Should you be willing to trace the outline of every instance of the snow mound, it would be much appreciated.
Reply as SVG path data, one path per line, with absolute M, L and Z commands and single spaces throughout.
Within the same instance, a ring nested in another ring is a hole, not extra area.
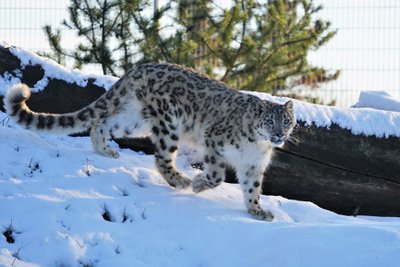
M 359 101 L 352 107 L 359 108 L 374 108 L 374 109 L 390 111 L 400 112 L 400 101 L 392 97 L 391 95 L 384 91 L 362 91 L 359 97 Z
M 8 122 L 4 113 L 0 113 L 0 159 L 0 228 L 0 266 L 42 266 L 156 266 L 173 267 L 210 266 L 244 266 L 331 267 L 350 266 L 354 267 L 397 266 L 400 260 L 400 218 L 346 217 L 324 210 L 309 202 L 292 201 L 281 197 L 263 196 L 261 200 L 262 207 L 273 211 L 277 218 L 271 223 L 253 220 L 245 210 L 239 185 L 223 184 L 218 188 L 196 195 L 189 190 L 177 191 L 169 187 L 155 169 L 152 156 L 119 149 L 120 159 L 111 159 L 95 154 L 87 137 L 76 138 L 41 135 L 15 127 Z M 178 157 L 178 167 L 190 177 L 200 171 L 191 168 L 185 155 L 181 153 Z

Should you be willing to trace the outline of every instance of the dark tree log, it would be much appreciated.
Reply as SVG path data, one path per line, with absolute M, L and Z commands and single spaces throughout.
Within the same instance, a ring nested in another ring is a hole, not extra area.
M 400 137 L 379 138 L 372 136 L 354 135 L 349 130 L 343 129 L 336 125 L 332 125 L 329 129 L 312 125 L 307 127 L 299 120 L 295 136 L 300 142 L 296 145 L 288 143 L 284 148 L 276 150 L 275 157 L 271 166 L 266 173 L 263 186 L 263 193 L 270 195 L 280 195 L 287 198 L 311 201 L 322 207 L 339 213 L 351 215 L 359 215 L 400 216 Z M 91 102 L 102 94 L 106 90 L 94 84 L 94 80 L 90 80 L 85 88 L 62 80 L 50 78 L 47 87 L 39 93 L 33 94 L 28 104 L 34 111 L 63 113 L 77 110 Z M 0 75 L 18 70 L 22 72 L 21 81 L 31 86 L 43 78 L 44 72 L 42 67 L 38 65 L 22 67 L 19 59 L 9 52 L 9 48 L 0 45 Z M 149 139 L 118 139 L 117 142 L 120 146 L 153 154 L 154 149 Z M 227 182 L 234 182 L 236 178 L 233 169 L 226 172 Z

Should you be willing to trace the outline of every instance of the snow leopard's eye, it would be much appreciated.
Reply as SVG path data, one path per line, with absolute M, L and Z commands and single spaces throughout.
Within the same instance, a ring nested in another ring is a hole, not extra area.
M 284 122 L 285 125 L 289 124 L 290 120 L 289 119 L 285 119 Z
M 266 122 L 271 125 L 273 125 L 274 122 L 272 121 L 274 120 L 268 119 L 267 118 Z

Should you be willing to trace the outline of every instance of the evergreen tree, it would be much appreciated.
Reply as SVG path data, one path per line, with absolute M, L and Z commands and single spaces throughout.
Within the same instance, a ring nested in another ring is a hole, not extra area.
M 54 31 L 51 26 L 47 25 L 44 29 L 53 52 L 52 57 L 59 62 L 62 63 L 66 57 L 74 59 L 75 67 L 79 68 L 88 63 L 97 63 L 101 65 L 103 74 L 117 75 L 117 69 L 121 68 L 125 71 L 132 67 L 132 57 L 133 55 L 130 44 L 130 18 L 124 13 L 125 5 L 124 1 L 105 0 L 71 0 L 69 8 L 70 21 L 63 21 L 63 26 L 76 32 L 79 38 L 79 43 L 74 51 L 70 52 L 63 49 L 61 42 L 61 29 Z M 118 59 L 114 56 L 118 53 Z
M 213 0 L 173 0 L 160 9 L 153 9 L 151 1 L 141 0 L 72 0 L 69 8 L 70 20 L 62 23 L 67 27 L 76 31 L 83 40 L 72 54 L 64 51 L 60 43 L 61 37 L 60 30 L 55 31 L 48 25 L 45 29 L 56 60 L 61 60 L 65 56 L 74 58 L 77 68 L 86 63 L 100 63 L 104 74 L 116 74 L 127 70 L 137 64 L 148 62 L 170 62 L 192 67 L 213 77 L 240 89 L 262 91 L 277 93 L 281 90 L 302 84 L 315 87 L 320 83 L 336 79 L 340 71 L 330 73 L 325 69 L 312 66 L 306 61 L 309 50 L 316 50 L 330 40 L 337 32 L 330 30 L 330 23 L 316 18 L 317 13 L 321 10 L 321 6 L 314 6 L 312 0 L 271 0 L 267 2 L 258 0 L 232 0 L 227 7 L 218 6 Z

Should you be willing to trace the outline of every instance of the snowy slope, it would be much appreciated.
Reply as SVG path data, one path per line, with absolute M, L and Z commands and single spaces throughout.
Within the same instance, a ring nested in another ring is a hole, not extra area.
M 176 191 L 168 186 L 154 169 L 153 157 L 127 150 L 119 150 L 121 157 L 117 159 L 105 158 L 93 152 L 89 138 L 78 138 L 41 135 L 15 127 L 0 113 L 0 188 L 0 226 L 3 233 L 9 230 L 7 234 L 0 235 L 0 266 L 108 266 L 153 266 L 172 267 L 211 266 L 328 267 L 396 267 L 400 266 L 400 218 L 358 217 L 341 216 L 322 209 L 311 203 L 288 200 L 281 197 L 262 197 L 262 206 L 272 210 L 277 218 L 271 223 L 253 220 L 245 211 L 240 190 L 237 185 L 224 184 L 217 188 L 197 195 L 188 190 Z M 191 168 L 185 155 L 180 155 L 177 162 L 181 170 L 192 176 L 198 171 Z M 6 236 L 14 238 L 15 243 L 7 243 Z

